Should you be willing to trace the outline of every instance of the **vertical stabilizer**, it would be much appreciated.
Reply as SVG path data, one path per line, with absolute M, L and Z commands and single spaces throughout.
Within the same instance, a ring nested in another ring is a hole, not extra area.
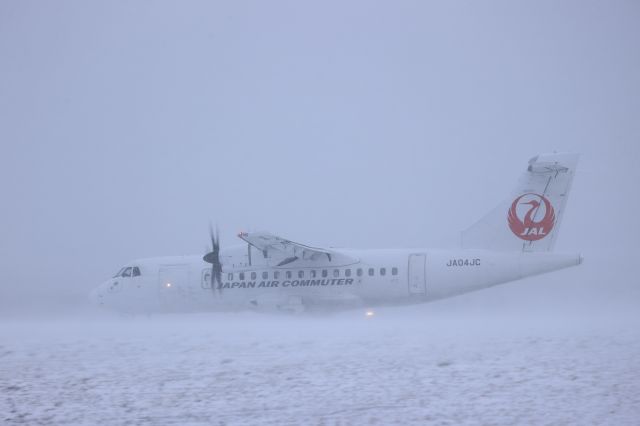
M 462 248 L 474 248 L 504 251 L 544 252 L 553 250 L 565 208 L 578 159 L 578 154 L 568 153 L 555 153 L 553 154 L 541 154 L 531 159 L 527 169 L 521 177 L 516 188 L 510 197 L 476 223 L 462 233 Z

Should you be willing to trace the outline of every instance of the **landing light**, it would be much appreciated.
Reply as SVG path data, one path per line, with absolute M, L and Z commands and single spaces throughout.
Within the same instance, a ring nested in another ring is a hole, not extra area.
M 169 282 L 168 282 L 165 284 L 166 288 L 169 288 L 173 285 Z
M 375 314 L 373 310 L 368 310 L 367 312 L 366 310 L 365 316 L 368 318 L 370 318 L 374 316 Z

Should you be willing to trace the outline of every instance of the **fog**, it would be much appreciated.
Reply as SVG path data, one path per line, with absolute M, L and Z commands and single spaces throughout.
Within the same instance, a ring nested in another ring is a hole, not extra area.
M 590 262 L 598 262 L 590 253 L 608 250 L 623 254 L 638 250 L 637 207 L 640 68 L 638 5 L 633 2 L 596 3 L 546 2 L 535 5 L 402 2 L 302 5 L 295 2 L 191 3 L 4 2 L 1 6 L 0 49 L 1 182 L 4 208 L 0 210 L 3 310 L 38 301 L 79 301 L 89 290 L 131 259 L 161 255 L 205 253 L 208 221 L 219 223 L 224 245 L 235 244 L 238 230 L 266 230 L 304 243 L 340 247 L 445 247 L 457 245 L 460 232 L 506 196 L 529 158 L 543 151 L 577 151 L 582 155 L 557 250 L 581 251 Z
M 389 328 L 407 329 L 395 322 L 431 318 L 455 334 L 466 325 L 498 315 L 538 325 L 536 337 L 559 322 L 591 320 L 579 333 L 569 326 L 558 342 L 615 318 L 637 325 L 640 290 L 637 277 L 640 167 L 640 5 L 635 1 L 591 2 L 0 2 L 0 315 L 5 343 L 11 352 L 39 351 L 21 339 L 31 319 L 70 317 L 57 332 L 91 312 L 86 294 L 131 259 L 178 254 L 204 254 L 208 249 L 208 222 L 219 223 L 223 247 L 240 243 L 235 235 L 241 230 L 264 230 L 315 247 L 457 247 L 461 232 L 508 195 L 529 158 L 544 151 L 578 151 L 582 155 L 555 250 L 582 253 L 586 261 L 578 267 L 419 307 L 382 309 L 387 322 L 359 324 L 360 312 L 337 317 L 293 319 L 242 314 L 239 321 L 273 321 L 279 331 L 303 321 L 319 333 L 305 353 L 303 338 L 274 333 L 285 349 L 304 353 L 336 354 L 343 342 L 339 336 L 331 348 L 323 346 L 337 322 L 352 324 L 344 340 L 363 333 L 372 345 L 386 339 Z M 593 359 L 638 353 L 638 338 L 621 331 L 618 349 Z M 633 405 L 621 396 L 618 413 L 638 414 L 638 400 Z M 300 411 L 269 418 L 275 422 L 301 422 Z M 158 323 L 200 324 L 200 316 L 191 319 L 157 318 Z M 410 353 L 413 344 L 408 333 L 395 342 Z M 394 417 L 399 422 L 423 421 L 419 408 L 414 417 Z M 95 344 L 106 351 L 117 350 L 108 338 Z M 454 345 L 464 354 L 469 330 Z M 232 412 L 224 421 L 252 423 Z M 437 339 L 433 347 L 446 352 L 448 340 Z M 456 355 L 436 356 L 430 364 L 437 365 Z M 488 326 L 490 336 L 502 336 L 500 327 Z M 358 421 L 338 413 L 326 419 Z M 146 420 L 157 424 L 163 413 Z M 488 342 L 475 347 L 482 354 Z M 213 323 L 228 321 L 212 315 Z M 379 330 L 369 324 L 387 324 Z

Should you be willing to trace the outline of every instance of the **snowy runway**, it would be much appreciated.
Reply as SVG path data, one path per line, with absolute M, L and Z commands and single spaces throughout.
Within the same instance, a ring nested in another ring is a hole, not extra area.
M 5 321 L 0 324 L 0 412 L 4 424 L 141 424 L 145 425 L 266 424 L 452 424 L 636 424 L 640 418 L 640 336 L 636 322 L 587 322 L 577 319 L 560 323 L 530 319 L 468 317 L 460 318 L 430 314 L 428 308 L 383 309 L 372 319 L 365 319 L 360 311 L 322 317 L 245 314 L 162 316 L 151 318 L 47 321 Z

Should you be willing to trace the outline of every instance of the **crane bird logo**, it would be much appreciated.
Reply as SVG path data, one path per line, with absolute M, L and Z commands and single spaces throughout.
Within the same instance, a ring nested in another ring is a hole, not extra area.
M 545 197 L 541 195 L 533 193 L 527 193 L 520 196 L 513 201 L 508 213 L 508 221 L 511 231 L 519 238 L 526 241 L 537 241 L 547 236 L 553 228 L 555 223 L 555 214 L 554 209 L 549 200 Z

